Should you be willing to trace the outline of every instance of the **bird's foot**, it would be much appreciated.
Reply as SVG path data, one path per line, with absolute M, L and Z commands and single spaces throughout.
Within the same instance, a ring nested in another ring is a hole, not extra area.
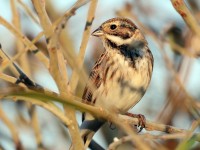
M 139 131 L 138 132 L 138 133 L 142 131 L 143 129 L 144 128 L 145 128 L 146 123 L 146 119 L 144 115 L 140 114 L 134 114 L 127 112 L 126 115 L 134 118 L 138 118 L 138 127 L 140 127 Z

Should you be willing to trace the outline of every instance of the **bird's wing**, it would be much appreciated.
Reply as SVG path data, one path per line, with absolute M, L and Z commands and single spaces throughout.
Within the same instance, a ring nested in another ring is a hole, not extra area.
M 93 91 L 101 85 L 103 78 L 103 73 L 102 66 L 106 56 L 106 52 L 104 52 L 96 62 L 89 76 L 88 84 L 86 86 L 84 90 L 82 98 L 84 103 L 90 104 L 93 105 L 92 103 L 93 101 Z M 82 117 L 82 121 L 86 120 L 85 119 L 85 113 L 83 113 Z
M 94 66 L 89 76 L 89 79 L 84 91 L 82 98 L 84 103 L 91 104 L 89 105 L 94 105 L 95 99 L 93 93 L 93 91 L 99 87 L 102 83 L 103 78 L 104 66 L 103 68 L 106 58 L 106 52 L 104 52 L 97 61 Z M 89 118 L 94 117 L 87 113 L 83 113 L 82 116 L 82 121 L 83 121 L 80 127 L 81 131 L 81 137 L 83 138 L 85 146 L 88 147 L 89 144 L 92 139 L 92 138 L 95 133 L 104 123 L 105 122 L 94 118 L 93 120 L 86 120 Z

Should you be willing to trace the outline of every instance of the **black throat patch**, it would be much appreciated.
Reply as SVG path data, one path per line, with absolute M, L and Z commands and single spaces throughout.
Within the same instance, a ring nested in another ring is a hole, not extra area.
M 107 42 L 108 46 L 109 46 L 113 49 L 118 50 L 125 58 L 131 60 L 129 61 L 133 61 L 139 58 L 142 58 L 143 56 L 143 52 L 137 49 L 132 48 L 128 45 L 123 45 L 117 46 L 117 44 L 109 40 L 107 40 Z

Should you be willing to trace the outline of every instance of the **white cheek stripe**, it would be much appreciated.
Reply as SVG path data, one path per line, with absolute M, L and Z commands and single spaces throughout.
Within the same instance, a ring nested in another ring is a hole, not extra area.
M 133 37 L 132 37 L 128 39 L 123 39 L 120 37 L 119 37 L 112 35 L 107 35 L 107 37 L 110 41 L 114 42 L 117 46 L 125 44 L 129 44 L 133 42 L 134 41 Z

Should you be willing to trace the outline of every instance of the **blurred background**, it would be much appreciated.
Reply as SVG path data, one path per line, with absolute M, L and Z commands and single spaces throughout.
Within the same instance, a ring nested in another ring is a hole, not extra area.
M 122 16 L 130 18 L 142 31 L 146 37 L 154 57 L 154 70 L 150 86 L 147 92 L 143 98 L 130 112 L 143 114 L 149 120 L 165 124 L 172 125 L 179 128 L 190 129 L 192 123 L 195 119 L 199 119 L 199 111 L 198 113 L 200 94 L 200 62 L 198 57 L 200 54 L 200 38 L 192 33 L 181 17 L 174 8 L 170 0 L 163 1 L 153 0 L 99 0 L 98 2 L 94 20 L 91 31 L 95 30 L 101 23 L 111 18 L 118 16 Z M 39 124 L 42 140 L 42 149 L 55 150 L 63 150 L 69 148 L 70 144 L 70 140 L 67 130 L 57 118 L 45 109 L 40 107 L 35 107 L 38 114 Z M 34 132 L 30 124 L 30 119 L 29 112 L 26 106 L 23 102 L 14 102 L 4 100 L 0 102 L 0 108 L 15 126 L 18 131 L 19 137 L 24 149 L 34 150 L 38 148 Z M 78 53 L 80 46 L 88 12 L 89 3 L 76 10 L 76 14 L 68 21 L 67 25 L 62 34 L 65 34 L 67 40 L 68 48 Z M 58 93 L 58 90 L 47 69 L 33 55 L 28 54 L 28 64 L 31 68 L 31 76 L 34 81 L 47 88 Z M 31 19 L 18 1 L 17 6 L 19 13 L 22 32 L 31 40 L 41 32 L 42 28 Z M 84 66 L 89 73 L 98 57 L 104 51 L 100 40 L 95 37 L 90 37 L 86 52 Z M 66 1 L 68 0 L 48 0 L 46 3 L 47 12 L 52 21 L 54 21 L 65 13 L 76 1 L 74 0 Z M 11 33 L 4 26 L 0 25 L 0 42 L 5 52 L 11 57 L 16 54 L 16 37 Z M 113 141 L 113 137 L 124 135 L 117 129 L 112 130 L 107 123 L 94 137 L 98 142 L 101 145 L 105 148 Z M 0 149 L 12 150 L 16 148 L 12 140 L 12 137 L 8 128 L 0 118 Z M 0 16 L 12 24 L 12 16 L 10 0 L 0 0 Z M 195 18 L 200 21 L 200 0 L 186 0 L 185 2 Z M 178 140 L 166 140 L 161 142 L 167 149 L 175 149 L 179 142 Z M 44 37 L 36 44 L 42 52 L 47 53 Z M 25 4 L 35 13 L 31 0 L 20 0 Z M 12 85 L 0 79 L 0 88 L 5 88 Z M 80 97 L 84 87 L 80 85 L 77 89 L 77 93 Z M 80 124 L 81 122 L 81 113 L 77 111 L 77 117 Z M 196 110 L 191 106 L 190 100 L 195 102 Z M 68 71 L 70 77 L 72 71 L 69 66 Z M 193 149 L 200 148 L 198 142 Z M 156 132 L 149 132 L 153 134 L 159 134 Z M 144 128 L 143 133 L 147 132 Z

